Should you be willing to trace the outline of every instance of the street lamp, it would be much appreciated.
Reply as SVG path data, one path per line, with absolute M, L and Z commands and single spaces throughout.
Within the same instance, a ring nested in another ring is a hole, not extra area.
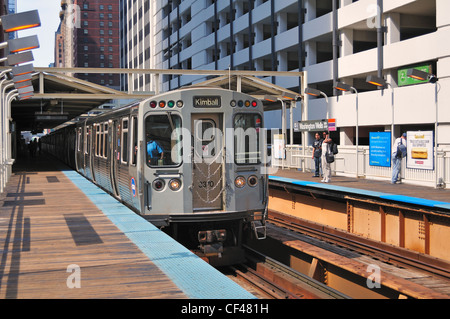
M 9 149 L 9 145 L 11 145 L 10 136 L 7 136 L 8 132 L 8 121 L 11 113 L 10 106 L 10 97 L 21 94 L 30 93 L 31 85 L 24 86 L 31 83 L 31 74 L 30 66 L 22 66 L 8 69 L 0 73 L 0 121 L 1 125 L 0 154 L 0 168 L 1 172 L 0 191 L 2 193 L 10 174 L 8 167 L 8 173 L 6 167 L 12 165 L 11 156 Z M 0 43 L 0 50 L 8 47 L 9 55 L 5 57 L 0 58 L 0 63 L 7 62 L 8 66 L 13 66 L 33 60 L 33 55 L 28 50 L 39 48 L 39 43 L 37 35 L 13 39 Z M 6 33 L 29 29 L 40 26 L 41 23 L 37 9 L 32 11 L 5 15 L 0 17 L 0 23 Z M 4 98 L 4 93 L 8 87 L 16 87 L 8 93 L 6 101 Z M 9 72 L 13 72 L 13 81 L 8 80 L 8 77 L 4 78 Z
M 8 46 L 10 53 L 18 53 L 20 52 L 29 50 L 39 48 L 39 43 L 37 35 L 31 35 L 33 36 L 28 36 L 26 37 L 9 40 L 0 44 L 0 49 L 2 46 L 4 47 Z
M 14 14 L 10 14 L 6 15 L 0 17 L 0 23 L 3 27 L 4 31 L 5 32 L 9 33 L 41 26 L 41 22 L 39 16 L 38 10 L 33 10 L 31 11 L 23 12 Z
M 34 68 L 33 64 L 29 63 L 31 64 L 20 65 L 22 66 L 17 66 L 13 67 L 11 72 L 14 77 L 33 73 L 34 72 Z
M 4 62 L 6 61 L 8 65 L 12 66 L 17 65 L 24 63 L 33 61 L 34 59 L 32 51 L 27 51 L 23 52 L 14 54 L 11 54 L 6 57 L 2 58 L 0 58 L 0 62 Z
M 438 80 L 439 79 L 435 76 L 437 75 L 432 74 L 416 69 L 408 69 L 407 72 L 407 76 L 413 78 L 417 80 L 423 81 L 427 81 L 427 79 L 430 83 L 435 84 Z
M 328 97 L 325 93 L 321 91 L 316 89 L 306 87 L 304 92 L 309 95 L 312 96 L 318 97 L 320 96 L 324 96 L 326 100 L 327 106 L 327 111 L 326 109 L 327 117 L 327 121 L 329 118 L 328 99 Z
M 359 126 L 358 105 L 358 91 L 353 87 L 349 85 L 342 82 L 338 82 L 334 88 L 341 91 L 345 92 L 354 91 L 356 95 L 356 175 L 357 179 L 359 177 L 358 173 L 359 173 L 358 155 L 359 149 Z

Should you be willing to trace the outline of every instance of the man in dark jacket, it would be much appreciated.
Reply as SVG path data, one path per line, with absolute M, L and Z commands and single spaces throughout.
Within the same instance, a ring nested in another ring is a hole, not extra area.
M 319 177 L 320 175 L 321 162 L 322 146 L 323 139 L 320 138 L 320 134 L 316 132 L 315 136 L 315 140 L 312 145 L 313 149 L 313 153 L 312 158 L 314 159 L 315 165 L 315 175 L 312 177 Z

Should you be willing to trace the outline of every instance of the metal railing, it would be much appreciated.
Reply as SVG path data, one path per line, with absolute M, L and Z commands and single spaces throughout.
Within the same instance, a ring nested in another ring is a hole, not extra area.
M 369 146 L 359 146 L 358 158 L 359 162 L 356 166 L 356 146 L 339 146 L 339 152 L 336 156 L 335 162 L 331 164 L 333 175 L 340 176 L 355 177 L 390 181 L 392 173 L 392 167 L 387 167 L 371 166 L 369 160 Z M 403 158 L 401 175 L 403 183 L 416 184 L 432 187 L 450 188 L 450 149 L 439 148 L 437 154 L 436 169 L 432 170 L 406 168 L 406 159 Z M 303 152 L 303 146 L 299 145 L 288 145 L 285 149 L 285 159 L 272 158 L 271 163 L 273 167 L 284 169 L 298 169 L 307 172 L 313 172 L 315 168 L 314 161 L 312 158 L 312 147 L 307 147 Z M 355 168 L 358 167 L 358 176 Z

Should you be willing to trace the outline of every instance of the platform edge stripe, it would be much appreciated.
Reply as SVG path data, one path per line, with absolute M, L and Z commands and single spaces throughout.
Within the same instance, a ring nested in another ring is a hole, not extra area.
M 136 245 L 150 260 L 174 282 L 189 298 L 196 299 L 256 299 L 256 297 L 197 256 L 140 216 L 108 194 L 74 171 L 64 171 L 63 173 Z M 110 213 L 108 209 L 114 207 L 114 211 Z M 90 190 L 95 191 L 95 194 L 91 195 Z M 109 198 L 110 204 L 104 199 Z M 86 193 L 85 189 L 90 189 Z
M 450 202 L 445 202 L 437 201 L 415 197 L 403 195 L 399 195 L 386 193 L 367 190 L 361 189 L 352 188 L 328 184 L 322 184 L 313 182 L 309 183 L 305 181 L 297 180 L 294 179 L 275 176 L 269 176 L 270 180 L 285 182 L 305 186 L 325 189 L 345 192 L 350 193 L 354 193 L 367 196 L 376 197 L 383 199 L 406 203 L 419 205 L 438 208 L 450 209 Z

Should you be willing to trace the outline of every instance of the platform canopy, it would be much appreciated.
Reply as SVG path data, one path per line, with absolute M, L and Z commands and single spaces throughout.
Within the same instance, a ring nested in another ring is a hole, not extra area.
M 301 72 L 236 71 L 195 70 L 117 69 L 104 69 L 74 68 L 70 69 L 58 68 L 36 68 L 36 72 L 32 76 L 31 82 L 34 89 L 34 95 L 29 100 L 13 101 L 11 109 L 13 119 L 17 124 L 18 130 L 25 131 L 39 131 L 45 128 L 54 128 L 61 124 L 85 115 L 89 112 L 97 110 L 101 106 L 113 100 L 139 100 L 151 97 L 156 92 L 143 92 L 133 91 L 132 87 L 126 92 L 119 91 L 112 88 L 96 84 L 67 75 L 68 71 L 73 74 L 82 73 L 101 73 L 122 74 L 126 75 L 131 83 L 134 76 L 142 74 L 150 74 L 154 76 L 157 93 L 159 92 L 159 78 L 164 74 L 177 75 L 200 75 L 211 78 L 205 81 L 194 84 L 188 87 L 219 87 L 233 90 L 248 94 L 263 101 L 265 110 L 282 109 L 283 103 L 279 101 L 304 99 L 301 94 L 263 80 L 262 78 L 273 76 L 290 77 L 300 77 Z M 274 97 L 272 101 L 264 100 L 268 96 Z
M 112 100 L 121 99 L 140 99 L 148 97 L 150 95 L 138 94 L 131 95 L 105 86 L 99 85 L 73 77 L 61 74 L 53 74 L 45 72 L 37 72 L 32 75 L 31 83 L 34 88 L 34 94 L 32 98 L 20 101 L 14 100 L 11 106 L 11 115 L 19 130 L 24 131 L 40 131 L 46 128 L 53 128 L 60 124 L 86 113 L 95 110 L 99 107 Z
M 303 95 L 285 88 L 266 81 L 255 76 L 239 75 L 223 75 L 190 86 L 191 87 L 218 87 L 241 92 L 252 96 L 263 101 L 265 111 L 281 109 L 282 105 L 278 99 L 285 101 L 303 99 Z M 265 99 L 268 95 L 276 99 L 275 101 L 270 101 Z

